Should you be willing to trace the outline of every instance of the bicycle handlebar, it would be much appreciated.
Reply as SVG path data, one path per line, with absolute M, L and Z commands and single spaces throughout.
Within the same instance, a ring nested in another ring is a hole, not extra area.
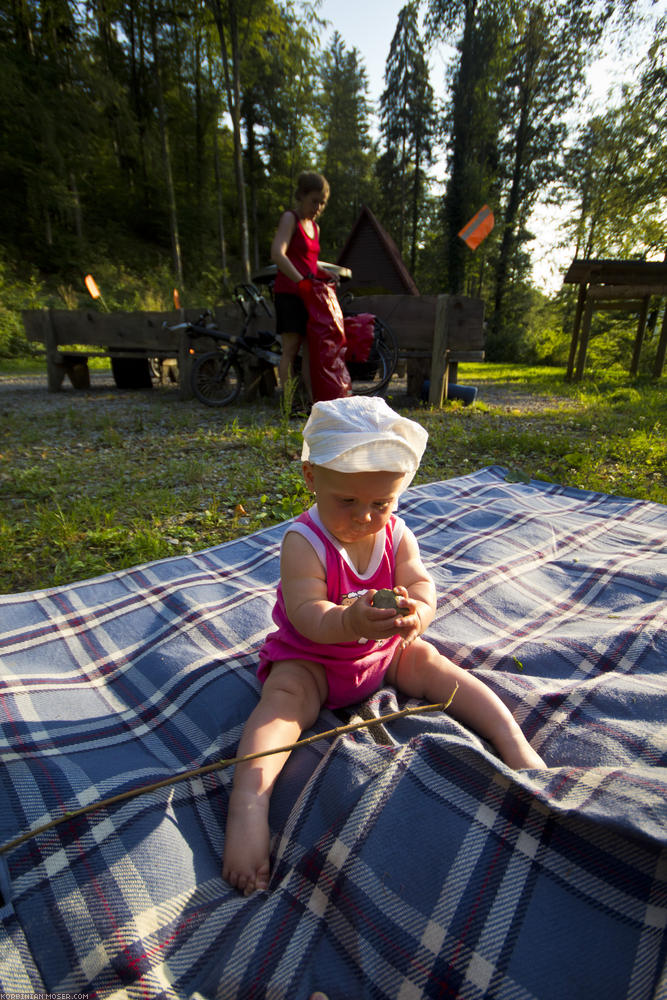
M 178 324 L 171 325 L 167 321 L 163 321 L 162 325 L 162 329 L 169 330 L 174 332 L 189 329 L 195 327 L 203 327 L 207 319 L 214 319 L 213 314 L 208 310 L 204 310 L 200 315 L 196 321 L 188 321 Z
M 255 306 L 262 306 L 267 316 L 271 317 L 271 313 L 268 307 L 266 300 L 254 284 L 250 283 L 240 283 L 235 286 L 234 293 L 242 308 L 249 298 Z
M 220 340 L 230 342 L 232 338 L 223 331 L 219 330 L 215 325 L 215 318 L 211 310 L 204 310 L 196 321 L 191 321 L 173 325 L 163 322 L 162 328 L 175 332 L 188 331 L 196 335 L 208 335 Z M 249 307 L 250 302 L 254 308 L 261 305 L 269 318 L 273 318 L 265 298 L 253 283 L 240 283 L 234 287 L 234 296 L 245 317 L 244 332 L 247 328 L 249 322 L 253 315 L 252 311 Z M 213 326 L 207 326 L 207 320 L 213 321 Z

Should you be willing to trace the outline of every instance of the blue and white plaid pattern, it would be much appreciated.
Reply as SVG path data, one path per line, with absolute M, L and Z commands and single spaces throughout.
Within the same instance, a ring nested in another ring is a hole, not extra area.
M 513 773 L 479 738 L 445 715 L 418 714 L 386 725 L 383 743 L 366 730 L 293 753 L 272 800 L 273 873 L 270 891 L 241 899 L 219 876 L 231 770 L 192 779 L 61 824 L 0 856 L 0 887 L 5 901 L 0 938 L 0 991 L 88 993 L 92 997 L 138 997 L 300 1000 L 319 988 L 333 1000 L 494 997 L 516 1000 L 640 1000 L 667 997 L 667 682 L 667 508 L 543 483 L 511 484 L 495 466 L 459 479 L 410 489 L 400 511 L 416 533 L 441 599 L 429 636 L 444 653 L 474 671 L 510 704 L 549 770 Z M 244 722 L 258 697 L 257 651 L 271 623 L 281 526 L 218 547 L 57 589 L 0 597 L 1 843 L 89 802 L 234 754 Z M 366 705 L 376 716 L 404 705 L 392 689 L 382 689 Z M 349 719 L 323 711 L 320 732 Z

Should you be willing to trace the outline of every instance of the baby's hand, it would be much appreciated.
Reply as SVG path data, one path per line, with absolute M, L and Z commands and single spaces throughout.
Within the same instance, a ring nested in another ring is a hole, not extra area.
M 381 640 L 389 638 L 397 633 L 396 624 L 397 609 L 373 607 L 372 602 L 375 591 L 367 591 L 346 608 L 344 613 L 348 626 L 358 638 L 363 638 L 369 640 Z
M 404 587 L 398 586 L 394 588 L 398 600 L 398 616 L 394 619 L 395 630 L 394 634 L 400 634 L 402 638 L 401 646 L 404 648 L 420 635 L 422 631 L 421 621 L 417 611 L 417 602 L 409 596 L 407 591 Z

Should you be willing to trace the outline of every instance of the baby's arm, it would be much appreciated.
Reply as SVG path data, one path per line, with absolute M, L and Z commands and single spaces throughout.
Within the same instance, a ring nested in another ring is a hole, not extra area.
M 406 645 L 425 631 L 432 622 L 436 609 L 436 595 L 434 583 L 422 561 L 417 541 L 412 531 L 406 525 L 396 556 L 395 579 L 396 589 L 403 599 L 399 608 L 401 631 Z
M 324 644 L 336 644 L 344 642 L 354 642 L 363 637 L 367 639 L 387 639 L 398 632 L 395 622 L 396 612 L 389 609 L 374 608 L 371 604 L 373 591 L 358 598 L 350 605 L 338 605 L 328 600 L 325 571 L 313 548 L 305 538 L 296 532 L 288 532 L 284 539 L 281 554 L 281 584 L 287 614 L 294 627 L 306 638 Z

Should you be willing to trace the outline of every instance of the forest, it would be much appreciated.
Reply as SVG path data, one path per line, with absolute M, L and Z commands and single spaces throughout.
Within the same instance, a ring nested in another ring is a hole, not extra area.
M 372 105 L 362 50 L 326 32 L 316 4 L 282 0 L 0 0 L 0 357 L 25 353 L 20 308 L 91 306 L 82 277 L 93 272 L 109 309 L 170 309 L 175 287 L 183 305 L 215 305 L 268 260 L 270 242 L 281 211 L 291 205 L 297 174 L 308 167 L 325 173 L 333 193 L 322 220 L 322 257 L 335 260 L 363 204 L 370 207 L 397 244 L 422 293 L 461 292 L 485 299 L 488 359 L 560 364 L 566 356 L 574 292 L 546 293 L 532 275 L 531 218 L 538 203 L 566 210 L 563 230 L 552 234 L 580 257 L 663 259 L 667 251 L 667 21 L 648 0 L 411 0 L 400 11 L 387 57 L 382 97 Z M 606 46 L 640 37 L 633 74 L 617 99 L 592 115 L 583 113 L 587 73 Z M 605 315 L 593 352 L 594 364 L 618 363 L 631 342 L 634 321 Z M 484 203 L 493 209 L 496 227 L 473 254 L 457 234 Z

